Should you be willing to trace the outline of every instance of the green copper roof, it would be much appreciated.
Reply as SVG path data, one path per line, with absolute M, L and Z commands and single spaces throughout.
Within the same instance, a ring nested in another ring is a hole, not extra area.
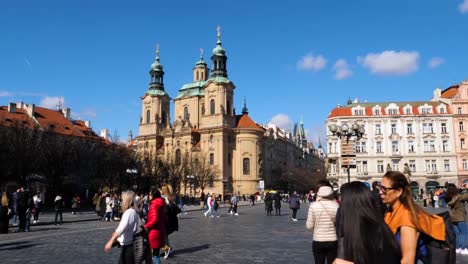
M 151 89 L 147 90 L 146 94 L 153 95 L 163 96 L 167 95 L 168 97 L 168 95 L 164 90 L 156 89 Z
M 175 99 L 177 99 L 181 98 L 185 96 L 193 97 L 194 96 L 204 96 L 204 89 L 200 87 L 196 87 L 196 88 L 187 89 L 183 90 L 184 89 L 179 90 L 179 93 Z
M 213 50 L 213 52 L 212 50 L 213 55 L 220 55 L 224 56 L 225 55 L 225 51 L 222 46 L 221 43 L 221 42 L 218 38 L 217 45 Z
M 159 59 L 158 59 L 151 65 L 151 69 L 155 71 L 162 71 L 163 69 L 163 68 L 162 64 L 159 63 Z
M 217 83 L 231 83 L 231 81 L 225 77 L 219 76 L 214 76 L 216 77 L 211 76 L 208 80 L 208 82 L 211 81 Z
M 197 82 L 193 82 L 188 84 L 183 85 L 183 86 L 179 91 L 195 88 L 203 87 L 207 82 L 205 81 L 195 81 Z

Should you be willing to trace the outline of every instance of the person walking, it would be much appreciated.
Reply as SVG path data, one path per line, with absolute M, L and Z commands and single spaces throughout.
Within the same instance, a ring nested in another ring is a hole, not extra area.
M 338 227 L 342 236 L 339 250 L 340 254 L 334 263 L 338 264 L 351 262 L 357 264 L 375 263 L 384 264 L 400 264 L 401 252 L 397 239 L 385 223 L 381 210 L 375 202 L 373 193 L 362 182 L 355 181 L 341 186 L 341 199 L 340 216 Z
M 380 188 L 380 195 L 382 200 L 388 207 L 384 217 L 385 221 L 393 233 L 399 237 L 402 254 L 401 264 L 415 264 L 418 239 L 421 232 L 430 235 L 433 239 L 445 241 L 445 224 L 442 217 L 435 215 L 431 215 L 417 205 L 413 200 L 408 180 L 401 172 L 395 171 L 389 171 L 383 176 Z
M 113 197 L 108 193 L 107 195 L 106 193 L 105 204 L 105 212 L 101 220 L 101 221 L 105 221 L 105 220 L 109 222 L 110 221 L 114 221 L 113 218 L 113 213 L 112 209 L 113 201 Z
M 230 214 L 233 215 L 234 215 L 238 216 L 239 214 L 237 212 L 238 202 L 238 198 L 234 193 L 231 199 L 232 206 L 232 210 L 230 210 Z
M 12 223 L 14 226 L 18 225 L 18 216 L 17 211 L 18 197 L 18 193 L 20 190 L 20 188 L 18 188 L 17 191 L 12 194 L 12 210 L 13 216 Z
M 34 208 L 33 211 L 33 223 L 35 224 L 39 222 L 39 215 L 41 208 L 41 206 L 42 202 L 40 198 L 40 194 L 38 191 L 33 197 Z
M 265 209 L 268 217 L 272 215 L 273 207 L 273 201 L 272 194 L 268 192 L 267 192 L 265 196 L 265 201 L 264 199 L 265 205 Z
M 213 199 L 211 194 L 208 194 L 207 203 L 208 208 L 206 212 L 204 214 L 205 217 L 213 217 L 212 213 L 212 209 Z
M 175 195 L 172 186 L 167 184 L 162 187 L 162 197 L 165 201 L 165 210 L 167 218 L 166 225 L 165 240 L 164 255 L 164 259 L 168 258 L 173 249 L 169 241 L 169 235 L 173 233 L 174 231 L 178 231 L 178 219 L 177 215 L 181 212 L 176 203 L 175 202 Z
M 55 197 L 54 201 L 55 217 L 54 225 L 57 225 L 57 221 L 59 216 L 60 216 L 60 226 L 63 222 L 63 214 L 64 202 L 62 198 L 60 193 Z
M 4 234 L 8 233 L 9 221 L 11 213 L 12 214 L 11 210 L 8 206 L 8 198 L 6 193 L 4 192 L 1 197 L 0 212 L 0 233 L 4 233 Z
M 292 220 L 294 221 L 298 221 L 296 217 L 297 213 L 297 212 L 300 208 L 300 201 L 296 191 L 295 190 L 291 196 L 290 196 L 289 200 L 289 204 L 290 208 L 292 211 Z
M 465 202 L 468 201 L 468 193 L 461 194 L 457 187 L 453 184 L 447 184 L 447 192 L 445 198 L 447 202 L 447 205 L 450 209 L 450 214 L 455 233 L 456 239 L 455 248 L 456 246 L 456 253 L 466 255 L 468 255 L 467 236 L 466 217 L 465 206 Z
M 333 189 L 328 186 L 323 186 L 318 189 L 317 193 L 316 202 L 313 202 L 309 207 L 306 224 L 306 228 L 313 231 L 313 238 L 312 249 L 314 256 L 314 260 L 316 264 L 332 263 L 336 257 L 338 245 L 335 226 L 336 218 L 336 213 L 338 208 L 338 204 L 334 199 Z
M 80 197 L 78 193 L 72 198 L 72 207 L 71 205 L 72 210 L 72 214 L 78 214 L 76 213 L 80 212 Z
M 280 193 L 276 193 L 274 196 L 273 201 L 274 199 L 275 214 L 280 216 L 281 214 L 281 198 L 279 194 Z
M 166 229 L 165 201 L 161 197 L 161 193 L 156 187 L 152 187 L 149 195 L 150 203 L 150 207 L 148 213 L 148 220 L 144 227 L 148 230 L 149 243 L 152 250 L 153 260 L 153 264 L 160 264 L 160 249 L 165 245 L 165 241 L 164 241 Z
M 123 214 L 120 222 L 117 228 L 114 232 L 109 240 L 106 244 L 104 250 L 108 253 L 117 241 L 122 248 L 119 260 L 119 264 L 134 264 L 134 253 L 133 246 L 134 236 L 138 228 L 139 217 L 137 212 L 133 207 L 133 202 L 136 194 L 132 191 L 126 191 L 122 193 L 122 208 Z

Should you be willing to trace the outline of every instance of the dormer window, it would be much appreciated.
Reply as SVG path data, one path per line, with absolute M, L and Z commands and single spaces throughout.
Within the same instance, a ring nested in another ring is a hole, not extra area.
M 432 113 L 432 109 L 429 107 L 424 107 L 421 109 L 421 113 L 424 114 L 430 114 Z
M 397 115 L 398 114 L 398 110 L 396 109 L 389 109 L 388 111 L 389 115 Z
M 380 109 L 375 109 L 374 111 L 374 115 L 380 115 L 381 114 Z
M 354 115 L 364 115 L 364 111 L 361 109 L 355 109 L 354 111 Z

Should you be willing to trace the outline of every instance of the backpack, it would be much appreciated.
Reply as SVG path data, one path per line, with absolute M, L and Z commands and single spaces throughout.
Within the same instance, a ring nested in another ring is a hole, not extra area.
M 437 215 L 443 218 L 445 225 L 445 241 L 437 240 L 433 238 L 426 234 L 422 234 L 420 239 L 423 243 L 423 246 L 418 247 L 417 258 L 425 264 L 436 264 L 440 263 L 449 264 L 456 264 L 456 253 L 455 242 L 456 244 L 455 234 L 451 220 L 449 212 L 442 212 Z M 424 249 L 426 250 L 424 253 Z
M 135 264 L 146 263 L 152 263 L 151 256 L 151 251 L 149 243 L 148 232 L 144 227 L 144 223 L 140 217 L 138 217 L 138 228 L 134 235 L 133 247 Z
M 417 243 L 416 260 L 420 260 L 423 264 L 456 264 L 455 234 L 451 220 L 449 212 L 441 212 L 443 213 L 435 214 L 443 218 L 445 226 L 445 240 L 443 241 L 432 238 L 429 234 L 421 233 Z M 397 233 L 397 238 L 400 242 L 401 239 L 399 230 Z

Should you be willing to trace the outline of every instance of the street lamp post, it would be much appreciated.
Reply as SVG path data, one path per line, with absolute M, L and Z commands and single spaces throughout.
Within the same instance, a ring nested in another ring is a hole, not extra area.
M 189 175 L 185 176 L 189 179 L 190 188 L 190 192 L 189 195 L 190 193 L 190 200 L 189 198 L 190 202 L 192 198 L 192 193 L 193 179 L 196 177 L 193 175 Z
M 329 126 L 329 129 L 331 133 L 341 139 L 346 137 L 346 144 L 348 144 L 351 137 L 356 137 L 356 141 L 359 141 L 361 139 L 365 132 L 364 128 L 359 125 L 355 122 L 350 127 L 348 124 L 344 123 L 340 126 L 333 124 Z M 348 183 L 350 182 L 350 171 L 351 165 L 347 163 L 346 167 L 347 171 Z M 344 158 L 355 158 L 356 154 L 342 154 L 341 157 Z

